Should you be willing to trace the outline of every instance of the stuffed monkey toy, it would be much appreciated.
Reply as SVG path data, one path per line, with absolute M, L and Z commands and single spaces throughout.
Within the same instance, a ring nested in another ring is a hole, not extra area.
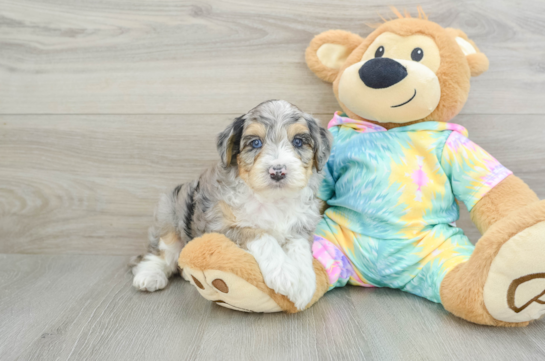
M 313 246 L 314 266 L 317 277 L 316 292 L 308 308 L 330 289 L 347 285 L 396 288 L 442 304 L 447 311 L 470 322 L 496 326 L 523 326 L 545 314 L 545 205 L 527 185 L 471 140 L 463 127 L 449 122 L 462 108 L 468 96 L 471 78 L 488 70 L 488 59 L 462 31 L 441 26 L 428 20 L 420 8 L 418 19 L 394 10 L 399 19 L 387 21 L 365 38 L 343 30 L 330 30 L 315 36 L 305 53 L 308 67 L 320 78 L 333 85 L 333 91 L 343 111 L 335 114 L 328 127 L 334 138 L 334 143 L 319 196 L 329 205 L 315 233 Z M 298 311 L 288 299 L 267 287 L 252 256 L 221 235 L 209 234 L 189 243 L 181 253 L 179 263 L 185 278 L 190 280 L 204 297 L 226 307 L 255 312 Z M 459 217 L 458 200 L 465 204 L 482 236 L 475 247 L 454 223 Z

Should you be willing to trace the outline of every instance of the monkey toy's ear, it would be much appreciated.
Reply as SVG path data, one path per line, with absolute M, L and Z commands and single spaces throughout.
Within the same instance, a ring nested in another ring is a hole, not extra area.
M 332 83 L 338 75 L 339 70 L 353 50 L 362 43 L 363 39 L 359 36 L 350 32 L 341 30 L 328 30 L 314 37 L 306 51 L 306 62 L 309 68 L 321 79 L 327 82 Z
M 488 70 L 489 64 L 488 59 L 484 53 L 480 52 L 474 42 L 468 38 L 466 34 L 462 31 L 458 29 L 450 28 L 445 29 L 453 36 L 463 52 L 466 57 L 471 73 L 472 77 L 478 76 Z

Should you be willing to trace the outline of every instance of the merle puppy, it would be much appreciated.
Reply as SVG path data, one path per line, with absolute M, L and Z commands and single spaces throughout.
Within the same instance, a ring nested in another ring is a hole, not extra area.
M 162 196 L 157 209 L 154 226 L 150 230 L 150 240 L 149 253 L 136 259 L 133 271 L 134 276 L 133 285 L 140 290 L 155 291 L 166 286 L 171 275 L 177 271 L 177 261 L 183 246 L 194 238 L 210 232 L 222 233 L 254 256 L 260 267 L 266 284 L 278 293 L 285 295 L 301 310 L 309 303 L 315 291 L 315 274 L 313 269 L 311 248 L 313 232 L 320 218 L 321 201 L 315 197 L 322 178 L 320 172 L 328 159 L 331 147 L 331 134 L 319 125 L 316 120 L 286 101 L 272 100 L 261 104 L 235 120 L 218 136 L 217 145 L 221 160 L 218 164 L 207 170 L 196 180 L 176 187 L 172 192 Z

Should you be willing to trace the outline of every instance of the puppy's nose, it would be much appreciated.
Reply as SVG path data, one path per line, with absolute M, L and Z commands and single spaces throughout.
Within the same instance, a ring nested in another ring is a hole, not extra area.
M 279 181 L 285 178 L 287 173 L 286 167 L 283 165 L 276 165 L 269 168 L 269 172 L 271 179 L 276 180 L 274 181 Z
M 387 58 L 373 58 L 364 63 L 359 70 L 359 74 L 360 78 L 366 86 L 375 89 L 379 89 L 386 88 L 398 83 L 407 76 L 407 69 L 397 61 Z

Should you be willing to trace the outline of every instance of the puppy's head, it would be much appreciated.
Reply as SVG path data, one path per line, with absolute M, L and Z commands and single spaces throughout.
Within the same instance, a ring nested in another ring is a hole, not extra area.
M 218 136 L 218 150 L 224 167 L 237 167 L 239 176 L 257 193 L 266 194 L 277 194 L 282 191 L 286 194 L 297 192 L 306 187 L 324 166 L 329 156 L 331 148 L 331 136 L 329 132 L 318 125 L 316 120 L 293 105 L 285 101 L 279 100 L 273 100 L 262 103 L 246 114 L 238 118 Z

